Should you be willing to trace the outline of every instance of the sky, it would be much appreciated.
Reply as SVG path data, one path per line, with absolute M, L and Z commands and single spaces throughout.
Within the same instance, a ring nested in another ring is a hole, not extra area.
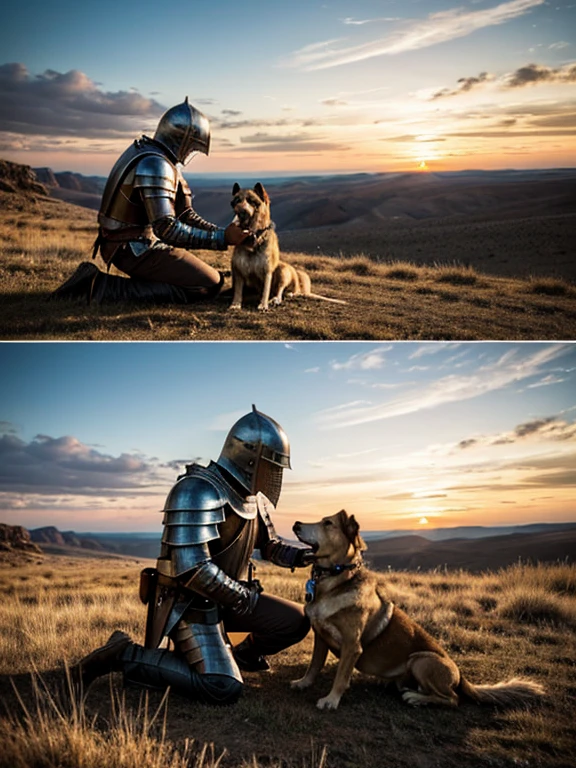
M 0 29 L 0 157 L 29 165 L 106 176 L 117 156 L 138 135 L 153 133 L 162 111 L 188 98 L 210 118 L 213 138 L 210 158 L 197 157 L 187 171 L 192 174 L 262 175 L 433 170 L 566 167 L 576 166 L 576 0 L 293 0 L 287 1 L 173 0 L 168 7 L 155 1 L 31 0 L 25 4 L 9 3 L 3 8 Z
M 47 525 L 75 531 L 159 531 L 165 497 L 187 462 L 217 460 L 229 428 L 254 405 L 280 423 L 290 439 L 292 469 L 285 472 L 283 490 L 274 519 L 279 533 L 289 537 L 294 520 L 313 521 L 344 508 L 357 516 L 363 531 L 576 521 L 576 345 L 558 343 L 420 342 L 164 343 L 3 343 L 0 352 L 0 521 L 32 528 Z

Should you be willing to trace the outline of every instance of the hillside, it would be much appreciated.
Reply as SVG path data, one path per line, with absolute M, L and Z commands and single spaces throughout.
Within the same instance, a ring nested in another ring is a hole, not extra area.
M 431 541 L 415 534 L 382 540 L 369 540 L 366 558 L 373 568 L 384 571 L 388 569 L 427 571 L 442 568 L 451 570 L 463 569 L 471 572 L 492 571 L 507 567 L 519 561 L 550 563 L 561 562 L 576 563 L 576 529 L 571 530 L 533 533 L 519 533 L 475 539 L 450 539 L 442 541 Z
M 553 275 L 576 281 L 576 168 L 524 171 L 472 171 L 453 173 L 399 173 L 359 174 L 264 181 L 272 201 L 272 214 L 285 252 L 354 257 L 360 253 L 376 260 L 407 261 L 419 265 L 458 262 L 490 274 L 505 276 Z M 53 172 L 48 167 L 33 170 L 53 198 L 98 210 L 105 178 Z M 204 217 L 222 226 L 230 222 L 229 205 L 233 181 L 194 177 L 193 173 L 187 173 L 188 181 L 196 192 L 195 207 Z
M 457 239 L 442 235 L 441 219 L 419 222 L 404 230 L 391 226 L 367 232 L 374 239 L 368 255 L 361 254 L 361 239 L 346 239 L 333 228 L 316 229 L 301 251 L 287 254 L 292 264 L 309 272 L 314 292 L 348 302 L 345 306 L 309 299 L 292 299 L 266 313 L 257 312 L 254 296 L 241 313 L 229 313 L 231 278 L 216 301 L 186 306 L 107 305 L 90 307 L 81 301 L 48 302 L 49 294 L 70 275 L 81 261 L 89 261 L 96 232 L 94 211 L 50 198 L 39 191 L 14 189 L 10 192 L 0 190 L 0 339 L 39 340 L 337 340 L 350 339 L 377 340 L 432 339 L 453 340 L 576 339 L 576 288 L 571 277 L 576 269 L 574 225 L 576 215 L 563 214 L 545 220 L 529 219 L 529 227 L 539 227 L 548 248 L 559 252 L 548 256 L 533 244 L 540 241 L 533 232 L 528 238 L 516 220 L 481 224 L 486 228 L 506 226 L 507 235 L 482 236 L 465 224 L 450 224 L 460 232 Z M 199 257 L 230 275 L 230 253 L 198 251 Z M 342 246 L 346 241 L 353 256 L 328 255 L 332 234 Z M 291 236 L 280 233 L 281 247 L 286 250 Z M 468 257 L 475 249 L 478 267 Z
M 147 611 L 138 598 L 139 563 L 86 560 L 47 557 L 42 564 L 0 570 L 0 696 L 5 705 L 0 713 L 0 768 L 131 766 L 141 768 L 367 768 L 390 766 L 397 768 L 567 768 L 573 764 L 576 675 L 576 566 L 518 566 L 492 574 L 474 575 L 459 573 L 391 573 L 383 575 L 383 586 L 390 598 L 444 645 L 465 676 L 474 683 L 493 683 L 516 676 L 529 677 L 544 686 L 548 695 L 532 707 L 505 709 L 479 706 L 466 700 L 457 708 L 409 708 L 394 687 L 356 671 L 337 711 L 318 711 L 315 702 L 331 688 L 337 660 L 331 655 L 311 690 L 298 692 L 290 688 L 290 681 L 303 675 L 312 653 L 312 633 L 300 643 L 270 657 L 271 673 L 245 673 L 245 692 L 237 704 L 223 709 L 192 702 L 170 691 L 167 704 L 154 719 L 163 695 L 133 686 L 123 687 L 120 673 L 96 680 L 81 703 L 71 707 L 63 664 L 72 665 L 119 628 L 142 642 Z M 294 572 L 262 564 L 257 570 L 267 592 L 302 603 L 307 570 Z

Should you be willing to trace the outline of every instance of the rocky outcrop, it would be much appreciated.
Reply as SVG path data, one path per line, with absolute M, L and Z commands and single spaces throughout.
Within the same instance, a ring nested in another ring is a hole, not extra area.
M 27 529 L 21 526 L 0 523 L 0 551 L 34 554 L 40 554 L 42 551 L 39 545 L 32 541 L 30 533 Z
M 41 544 L 62 547 L 67 547 L 82 548 L 94 550 L 103 550 L 104 548 L 101 544 L 93 539 L 81 537 L 73 531 L 61 531 L 54 526 L 47 526 L 31 530 L 30 534 L 32 541 Z
M 18 194 L 29 194 L 46 196 L 48 193 L 46 187 L 38 181 L 35 173 L 30 166 L 18 164 L 3 160 L 0 160 L 0 191 Z
M 55 172 L 50 168 L 44 167 L 33 169 L 37 179 L 48 187 L 82 193 L 101 195 L 104 188 L 106 179 L 104 177 L 92 176 L 87 176 L 77 173 L 68 171 L 60 172 Z

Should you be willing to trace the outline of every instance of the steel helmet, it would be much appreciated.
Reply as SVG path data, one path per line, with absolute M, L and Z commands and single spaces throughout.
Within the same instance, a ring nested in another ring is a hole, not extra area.
M 208 155 L 210 146 L 210 127 L 209 122 L 205 115 L 191 105 L 190 106 L 187 96 L 184 102 L 169 109 L 161 118 L 154 136 L 154 140 L 160 143 L 169 150 L 176 160 L 184 165 L 190 160 L 193 153 L 198 151 Z

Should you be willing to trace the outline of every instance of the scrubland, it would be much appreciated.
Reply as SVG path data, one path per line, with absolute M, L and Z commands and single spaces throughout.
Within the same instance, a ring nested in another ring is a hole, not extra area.
M 301 297 L 290 300 L 264 314 L 257 311 L 255 299 L 240 313 L 230 313 L 230 277 L 218 300 L 182 306 L 158 306 L 111 304 L 96 306 L 80 301 L 48 301 L 49 294 L 70 275 L 81 261 L 90 260 L 91 248 L 96 233 L 94 212 L 47 198 L 19 204 L 5 195 L 1 202 L 5 203 L 0 219 L 0 338 L 7 340 L 249 340 L 436 339 L 449 340 L 576 339 L 576 285 L 567 278 L 553 274 L 525 275 L 519 262 L 519 278 L 485 273 L 469 263 L 465 248 L 458 252 L 446 246 L 446 259 L 427 264 L 396 257 L 383 232 L 380 245 L 372 243 L 369 254 L 324 255 L 320 244 L 316 253 L 294 250 L 283 257 L 310 273 L 314 292 L 349 302 L 345 306 Z M 198 250 L 199 257 L 226 273 L 230 268 L 230 254 Z M 313 236 L 322 239 L 321 228 Z
M 528 709 L 496 710 L 464 702 L 457 710 L 409 709 L 393 689 L 356 672 L 337 712 L 318 711 L 314 703 L 329 690 L 337 661 L 332 657 L 313 688 L 301 694 L 291 690 L 288 681 L 303 675 L 313 646 L 311 633 L 301 644 L 272 657 L 272 673 L 246 673 L 245 694 L 235 706 L 218 709 L 153 691 L 146 694 L 134 687 L 123 689 L 119 673 L 96 681 L 80 705 L 67 691 L 66 669 L 120 628 L 142 642 L 146 609 L 138 600 L 138 574 L 145 561 L 39 556 L 27 563 L 3 565 L 0 575 L 0 693 L 6 709 L 0 722 L 0 766 L 63 768 L 96 768 L 100 766 L 262 768 L 344 768 L 378 766 L 506 768 L 514 766 L 573 766 L 576 705 L 576 565 L 517 565 L 505 570 L 471 575 L 465 571 L 408 572 L 390 571 L 383 574 L 391 598 L 445 644 L 465 675 L 474 683 L 492 683 L 515 676 L 529 677 L 545 686 L 547 697 Z M 302 602 L 307 574 L 259 564 L 258 575 L 268 592 Z

